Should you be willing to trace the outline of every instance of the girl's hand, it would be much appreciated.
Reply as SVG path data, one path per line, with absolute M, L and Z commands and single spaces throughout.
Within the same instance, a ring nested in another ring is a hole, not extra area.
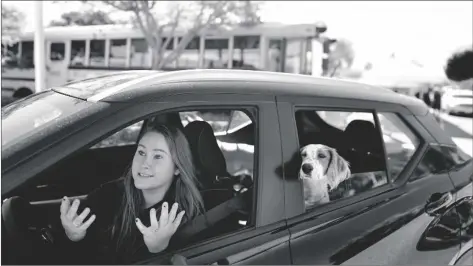
M 164 202 L 161 209 L 161 214 L 158 223 L 156 211 L 154 208 L 150 210 L 150 228 L 143 225 L 139 218 L 136 218 L 136 224 L 139 230 L 143 235 L 144 241 L 148 249 L 152 253 L 157 253 L 162 251 L 166 249 L 172 236 L 176 231 L 179 226 L 184 215 L 185 211 L 182 211 L 176 216 L 178 205 L 177 203 L 174 203 L 169 213 L 168 210 L 168 206 L 167 202 Z
M 60 216 L 62 225 L 68 238 L 72 241 L 77 242 L 83 239 L 86 235 L 86 231 L 89 227 L 95 220 L 96 216 L 92 215 L 84 224 L 83 222 L 84 220 L 90 212 L 90 208 L 86 208 L 80 215 L 77 215 L 77 211 L 80 204 L 80 202 L 78 199 L 74 200 L 71 207 L 70 200 L 66 197 L 64 197 L 61 204 L 60 209 Z

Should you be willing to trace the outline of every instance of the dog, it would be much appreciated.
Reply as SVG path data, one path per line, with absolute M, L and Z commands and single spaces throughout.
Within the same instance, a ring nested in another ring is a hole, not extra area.
M 349 163 L 344 158 L 339 155 L 335 149 L 321 144 L 309 144 L 300 149 L 300 154 L 302 158 L 302 163 L 299 172 L 299 179 L 302 180 L 304 191 L 304 200 L 306 208 L 330 202 L 329 192 L 337 187 L 340 183 L 349 178 L 350 178 L 351 174 Z

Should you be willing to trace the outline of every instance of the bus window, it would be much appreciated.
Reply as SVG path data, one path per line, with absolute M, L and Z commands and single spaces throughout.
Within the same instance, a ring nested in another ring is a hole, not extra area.
M 34 66 L 34 46 L 33 41 L 23 41 L 21 45 L 21 50 L 20 67 L 25 68 L 33 68 Z
M 16 42 L 10 45 L 8 44 L 1 44 L 6 46 L 2 48 L 2 66 L 17 67 L 18 65 L 19 48 L 19 44 L 20 43 Z
M 254 70 L 263 68 L 260 65 L 260 36 L 235 36 L 234 39 L 233 65 L 233 68 L 246 69 L 252 69 Z
M 109 66 L 114 67 L 125 67 L 126 65 L 126 39 L 116 39 L 114 40 L 110 40 L 110 49 L 109 62 Z
M 172 52 L 174 48 L 174 41 L 175 40 L 171 39 L 166 47 L 166 49 L 164 51 L 164 58 L 168 57 Z M 165 65 L 165 67 L 174 67 L 174 63 L 172 60 L 171 62 L 167 62 Z M 166 42 L 168 38 L 162 38 L 162 44 L 163 46 Z
M 105 66 L 105 40 L 91 40 L 90 43 L 90 66 Z
M 181 68 L 197 68 L 199 65 L 199 57 L 200 41 L 200 37 L 196 37 L 191 41 L 189 43 L 185 49 L 179 57 L 177 62 L 177 66 Z M 181 41 L 182 37 L 179 37 L 178 40 Z
M 130 66 L 133 67 L 139 67 L 139 68 L 152 66 L 151 65 L 151 59 L 150 52 L 148 46 L 148 45 L 145 39 L 132 39 L 131 42 L 131 51 Z
M 74 66 L 84 66 L 86 61 L 85 54 L 86 45 L 86 41 L 80 40 L 75 40 L 71 41 L 71 65 Z
M 229 56 L 228 45 L 229 47 L 229 39 L 205 39 L 204 62 L 204 68 L 227 68 Z
M 289 73 L 297 73 L 295 74 L 301 73 L 302 53 L 302 48 L 303 42 L 306 40 L 298 39 L 288 39 L 286 42 L 285 53 L 284 68 L 284 72 Z
M 51 43 L 50 50 L 50 60 L 53 61 L 63 61 L 65 57 L 65 44 L 62 42 L 58 43 Z

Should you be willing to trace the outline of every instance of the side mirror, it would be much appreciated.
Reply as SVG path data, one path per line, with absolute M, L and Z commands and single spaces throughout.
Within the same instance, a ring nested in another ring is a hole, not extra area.
M 174 254 L 171 258 L 171 264 L 174 265 L 188 265 L 187 262 L 187 258 L 179 254 Z

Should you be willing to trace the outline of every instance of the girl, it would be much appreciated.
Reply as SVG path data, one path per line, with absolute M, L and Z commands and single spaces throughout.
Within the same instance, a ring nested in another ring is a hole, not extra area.
M 148 129 L 140 139 L 131 166 L 124 178 L 103 185 L 87 196 L 86 207 L 82 212 L 78 213 L 80 203 L 77 199 L 71 204 L 68 198 L 64 198 L 60 208 L 62 225 L 68 240 L 72 242 L 74 253 L 78 255 L 75 259 L 80 260 L 88 257 L 96 260 L 86 263 L 126 264 L 142 259 L 151 254 L 160 252 L 166 249 L 172 236 L 176 231 L 180 224 L 192 219 L 203 212 L 203 201 L 197 186 L 197 181 L 190 150 L 189 145 L 184 135 L 178 128 L 161 125 L 155 125 Z M 85 254 L 77 250 L 86 250 Z M 90 217 L 86 219 L 92 213 Z

